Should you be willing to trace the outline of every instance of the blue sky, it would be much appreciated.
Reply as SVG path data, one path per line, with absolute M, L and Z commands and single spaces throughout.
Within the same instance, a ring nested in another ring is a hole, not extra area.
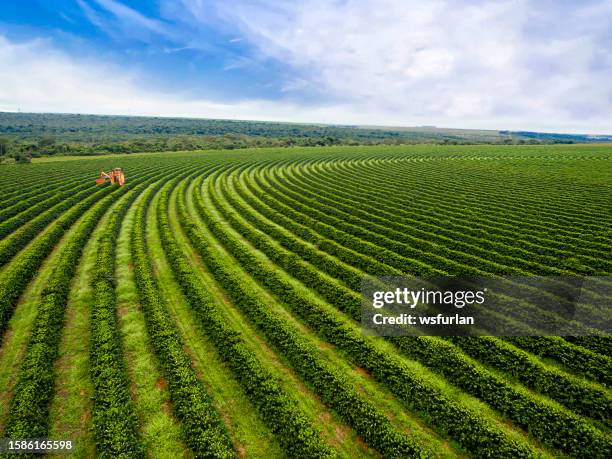
M 297 0 L 288 2 L 267 0 L 21 0 L 0 2 L 0 110 L 179 116 L 375 125 L 430 125 L 467 128 L 514 129 L 612 134 L 612 0 L 427 0 Z

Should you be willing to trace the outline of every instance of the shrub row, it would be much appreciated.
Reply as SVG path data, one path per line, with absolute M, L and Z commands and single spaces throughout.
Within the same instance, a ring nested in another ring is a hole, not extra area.
M 115 274 L 116 264 L 115 260 L 117 240 L 123 219 L 129 208 L 137 198 L 160 174 L 156 174 L 136 187 L 118 206 L 108 217 L 104 230 L 97 240 L 96 266 L 90 284 L 94 294 L 90 323 L 91 329 L 90 354 L 90 374 L 94 389 L 92 412 L 92 421 L 97 450 L 99 457 L 145 457 L 144 447 L 138 433 L 138 422 L 130 393 L 130 383 L 122 348 L 118 325 Z
M 185 442 L 197 457 L 212 457 L 227 458 L 236 456 L 227 431 L 202 384 L 197 378 L 189 357 L 186 353 L 179 333 L 160 295 L 152 270 L 151 260 L 147 252 L 146 234 L 146 220 L 148 209 L 154 194 L 163 183 L 159 182 L 156 186 L 151 187 L 146 191 L 142 200 L 137 206 L 131 236 L 131 250 L 136 283 L 150 338 L 167 380 L 174 412 L 181 423 Z
M 606 357 L 612 357 L 612 337 L 608 336 L 569 336 L 564 338 L 565 340 Z
M 76 271 L 82 251 L 98 221 L 112 204 L 115 197 L 124 193 L 128 189 L 124 187 L 112 195 L 106 197 L 98 202 L 86 213 L 62 248 L 61 254 L 53 269 L 51 276 L 44 288 L 37 306 L 37 314 L 26 353 L 10 404 L 6 432 L 7 437 L 19 439 L 28 438 L 43 438 L 48 436 L 48 426 L 49 404 L 53 394 L 54 382 L 54 364 L 57 356 L 71 281 Z
M 454 261 L 460 261 L 469 265 L 481 259 L 491 262 L 491 267 L 480 266 L 488 272 L 506 274 L 504 266 L 524 270 L 522 274 L 535 275 L 574 276 L 578 273 L 591 275 L 606 273 L 591 269 L 568 270 L 557 267 L 558 263 L 545 265 L 538 261 L 538 256 L 525 251 L 519 258 L 509 253 L 508 247 L 515 249 L 514 245 L 496 243 L 496 239 L 494 235 L 478 238 L 473 238 L 461 232 L 452 230 L 453 225 L 447 222 L 441 226 L 439 220 L 434 224 L 428 224 L 422 229 L 418 229 L 419 224 L 412 215 L 408 218 L 399 217 L 401 210 L 383 201 L 376 201 L 376 208 L 366 201 L 358 201 L 349 191 L 357 193 L 355 185 L 344 184 L 343 189 L 334 184 L 323 183 L 315 177 L 309 178 L 290 172 L 296 168 L 292 167 L 283 169 L 284 176 L 293 177 L 295 182 L 289 182 L 292 190 L 299 189 L 301 198 L 311 196 L 313 205 L 318 206 L 326 205 L 325 210 L 329 212 L 329 205 L 335 211 L 339 218 L 362 216 L 362 221 L 377 222 L 374 226 L 377 233 L 385 235 L 396 241 L 404 241 L 430 255 L 437 250 L 443 255 L 447 252 L 438 242 L 447 246 L 451 246 L 455 252 L 452 257 Z M 601 301 L 598 294 L 583 287 L 580 316 L 592 323 L 602 323 L 606 320 L 599 307 L 593 308 L 582 304 L 590 300 Z M 406 238 L 406 233 L 414 233 L 417 238 Z M 435 203 L 431 203 L 430 209 L 436 209 Z M 480 247 L 484 242 L 487 247 Z M 491 271 L 491 268 L 502 271 Z M 445 232 L 450 234 L 439 235 Z
M 528 457 L 533 454 L 528 445 L 518 443 L 508 438 L 505 433 L 475 413 L 452 401 L 425 383 L 397 360 L 375 349 L 353 327 L 347 326 L 315 303 L 302 295 L 288 282 L 282 279 L 274 269 L 256 259 L 243 244 L 225 232 L 223 226 L 214 220 L 205 207 L 200 196 L 196 195 L 195 202 L 197 210 L 215 236 L 240 263 L 243 268 L 259 281 L 283 302 L 289 306 L 310 326 L 331 343 L 339 347 L 354 363 L 370 372 L 380 383 L 385 385 L 411 409 L 420 412 L 433 428 L 453 438 L 467 450 L 478 455 L 489 455 L 495 453 L 500 457 Z M 212 187 L 208 192 L 212 197 Z
M 492 337 L 448 337 L 447 339 L 459 347 L 467 354 L 479 361 L 511 375 L 526 386 L 538 392 L 546 395 L 563 404 L 568 408 L 576 412 L 595 419 L 608 422 L 610 413 L 612 413 L 612 401 L 606 390 L 592 384 L 587 384 L 558 370 L 548 368 L 528 353 Z
M 417 359 L 427 366 L 433 369 L 462 389 L 486 402 L 523 428 L 528 428 L 529 434 L 544 444 L 561 450 L 575 457 L 607 457 L 612 451 L 612 444 L 607 436 L 584 419 L 570 412 L 543 401 L 536 400 L 528 392 L 514 388 L 503 380 L 487 371 L 468 358 L 449 343 L 430 337 L 389 337 L 388 340 L 392 342 L 409 357 Z M 594 401 L 598 412 L 606 403 L 606 399 Z
M 268 190 L 270 194 L 278 195 L 282 189 L 284 199 L 289 201 L 294 208 L 314 219 L 354 236 L 375 244 L 382 248 L 386 248 L 401 256 L 408 257 L 413 257 L 424 263 L 425 260 L 435 268 L 450 275 L 469 276 L 484 276 L 492 274 L 507 274 L 503 266 L 493 267 L 491 263 L 476 256 L 471 265 L 462 264 L 452 260 L 456 255 L 452 249 L 439 247 L 438 251 L 446 256 L 429 253 L 427 248 L 430 244 L 420 247 L 415 243 L 401 242 L 378 233 L 386 232 L 384 228 L 375 232 L 365 228 L 369 223 L 348 213 L 344 213 L 332 207 L 320 204 L 314 199 L 309 199 L 307 204 L 303 204 L 304 198 L 300 199 L 298 194 L 276 183 L 275 190 Z M 548 329 L 552 323 L 558 322 L 560 326 L 566 326 L 567 322 L 564 318 L 548 311 L 538 311 L 538 314 L 527 314 L 527 319 L 522 322 L 528 325 L 538 328 Z M 509 298 L 504 302 L 497 305 L 498 312 L 507 312 L 500 309 L 503 304 L 507 309 L 508 317 L 517 316 L 516 300 Z M 507 284 L 514 284 L 523 290 L 530 288 L 508 279 Z M 530 287 L 534 294 L 549 296 L 550 295 Z M 424 275 L 411 269 L 403 269 L 413 275 Z M 593 308 L 585 308 L 580 311 L 586 315 Z M 518 311 L 526 311 L 527 304 L 522 303 L 524 307 Z M 533 323 L 534 316 L 539 322 Z M 522 274 L 518 271 L 513 274 Z M 576 328 L 581 325 L 575 324 Z M 373 225 L 381 228 L 380 225 Z
M 117 187 L 105 187 L 73 207 L 52 224 L 47 232 L 39 237 L 16 258 L 4 271 L 0 283 L 0 338 L 3 334 L 13 311 L 15 304 L 29 282 L 36 274 L 39 267 L 58 241 L 73 223 L 90 207 L 101 198 L 110 193 L 116 192 Z
M 377 187 L 376 183 L 394 184 L 395 178 L 387 173 L 374 173 L 372 167 L 366 169 L 362 167 L 356 171 L 352 170 L 344 174 L 338 173 L 336 168 L 332 173 L 334 183 L 343 184 L 350 183 L 357 176 L 371 184 L 368 188 L 368 200 L 375 196 L 391 205 L 396 205 L 400 213 L 404 213 L 401 208 L 406 199 L 410 199 L 411 208 L 419 211 L 411 214 L 420 218 L 435 218 L 427 216 L 432 206 L 436 209 L 436 217 L 452 223 L 457 223 L 465 225 L 465 218 L 456 218 L 457 214 L 469 209 L 477 208 L 481 209 L 483 205 L 492 204 L 480 199 L 472 199 L 468 196 L 461 196 L 461 201 L 448 202 L 456 198 L 449 196 L 447 190 L 438 190 L 437 181 L 421 181 L 422 185 L 419 189 L 419 199 L 415 200 L 404 192 L 400 187 L 396 187 L 393 194 L 389 194 L 389 188 Z M 508 208 L 517 203 L 515 199 L 502 208 L 496 207 L 491 207 L 479 214 L 470 213 L 470 226 L 462 228 L 466 234 L 472 234 L 478 237 L 487 237 L 493 235 L 497 238 L 505 237 L 504 240 L 514 245 L 517 237 L 516 221 L 512 220 L 508 224 Z M 535 251 L 541 255 L 549 255 L 551 249 L 557 248 L 567 255 L 567 246 L 549 239 L 551 229 L 547 226 L 534 232 L 519 234 L 521 239 L 526 238 L 531 242 L 521 240 L 531 251 Z M 544 238 L 547 243 L 547 247 L 542 247 L 540 238 Z M 521 223 L 530 218 L 521 214 Z M 380 191 L 370 196 L 371 189 Z M 541 214 L 539 217 L 535 221 L 541 225 Z M 496 193 L 496 199 L 501 197 Z M 554 247 L 548 247 L 551 242 Z M 543 207 L 533 207 L 539 209 Z
M 305 261 L 314 265 L 329 275 L 336 278 L 341 276 L 343 266 L 329 262 L 316 263 L 319 257 L 317 252 L 295 238 L 286 235 L 271 225 L 266 224 L 256 217 L 230 193 L 226 193 L 222 196 L 229 201 L 241 216 L 262 225 L 262 233 L 258 233 L 239 219 L 236 214 L 217 201 L 215 195 L 211 194 L 224 218 L 242 235 L 278 265 L 304 283 L 314 289 L 332 304 L 356 320 L 360 320 L 361 304 L 361 296 L 336 285 L 322 276 L 319 271 L 312 269 Z M 560 372 L 548 370 L 525 353 L 493 340 L 477 337 L 463 339 L 458 337 L 454 342 L 462 347 L 468 354 L 516 377 L 527 386 L 551 397 L 564 404 L 571 409 L 599 420 L 606 420 L 612 409 L 612 404 L 605 391 L 572 379 Z M 276 249 L 263 234 L 272 237 L 280 237 L 286 247 L 307 256 L 306 261 L 294 254 L 286 253 Z M 358 284 L 354 290 L 360 290 Z M 363 279 L 363 274 L 358 279 Z
M 264 202 L 256 198 L 250 188 L 244 182 L 242 178 L 235 188 L 238 196 L 259 213 L 271 221 L 313 245 L 320 251 L 327 253 L 350 265 L 367 273 L 375 273 L 382 276 L 403 276 L 403 271 L 381 262 L 371 256 L 344 246 L 315 232 L 312 228 L 289 217 L 292 209 L 279 203 L 277 208 L 271 207 L 271 196 Z M 363 243 L 364 246 L 375 252 L 375 247 L 371 244 Z M 355 242 L 359 241 L 355 237 Z
M 389 202 L 381 196 L 376 200 L 360 198 L 356 195 L 360 188 L 358 183 L 349 183 L 327 182 L 316 176 L 309 177 L 302 174 L 295 168 L 287 169 L 283 170 L 292 189 L 299 189 L 302 195 L 310 195 L 319 202 L 347 212 L 354 216 L 359 216 L 370 222 L 374 222 L 386 229 L 388 237 L 402 241 L 396 236 L 409 234 L 415 237 L 417 241 L 424 240 L 430 247 L 426 250 L 431 253 L 431 247 L 436 248 L 438 243 L 452 247 L 457 252 L 452 259 L 470 264 L 473 256 L 478 257 L 493 263 L 509 268 L 522 270 L 526 273 L 540 275 L 572 275 L 576 272 L 560 269 L 551 262 L 551 256 L 546 257 L 547 264 L 542 264 L 538 255 L 530 253 L 513 245 L 497 242 L 496 237 L 490 234 L 485 237 L 473 237 L 464 231 L 465 224 L 457 226 L 453 222 L 444 221 L 444 226 L 439 223 L 445 218 L 438 215 L 427 222 L 422 213 L 413 212 L 403 217 L 403 210 L 394 203 Z M 428 202 L 430 210 L 437 210 L 436 202 Z M 581 274 L 596 275 L 594 270 Z
M 516 336 L 514 337 L 504 337 L 503 339 L 538 356 L 555 360 L 576 374 L 581 375 L 599 382 L 608 387 L 612 386 L 612 358 L 595 353 L 587 349 L 574 345 L 560 337 L 548 336 L 544 337 Z
M 91 203 L 96 201 L 102 193 L 100 189 L 92 187 L 58 203 L 31 220 L 24 220 L 25 225 L 0 242 L 0 267 L 5 264 L 25 246 L 31 241 L 34 236 L 41 232 L 54 220 L 62 215 L 63 213 L 72 209 L 77 205 L 85 201 Z
M 610 269 L 612 263 L 602 260 L 591 255 L 579 254 L 557 244 L 543 246 L 541 240 L 535 239 L 537 243 L 520 240 L 521 247 L 517 246 L 517 236 L 522 239 L 523 235 L 517 235 L 516 230 L 505 229 L 484 219 L 480 215 L 471 213 L 469 222 L 456 214 L 463 210 L 461 206 L 446 206 L 440 195 L 429 195 L 420 191 L 418 199 L 411 199 L 409 219 L 419 222 L 424 222 L 429 228 L 433 226 L 437 231 L 450 237 L 455 233 L 474 238 L 479 246 L 515 257 L 532 259 L 542 266 L 558 265 L 558 260 L 578 256 L 580 274 L 595 275 L 597 269 Z M 354 198 L 359 197 L 363 201 L 384 203 L 387 209 L 393 209 L 398 219 L 393 221 L 405 221 L 401 216 L 407 214 L 402 205 L 402 198 L 395 194 L 390 195 L 388 188 L 375 184 L 378 179 L 387 180 L 383 177 L 373 176 L 365 193 L 354 181 L 355 175 L 347 175 L 330 168 L 328 174 L 322 173 L 309 177 L 311 183 L 321 184 L 325 179 L 325 185 L 334 193 L 350 190 L 350 196 Z M 368 179 L 362 175 L 367 172 L 360 168 L 360 179 Z M 444 226 L 438 225 L 441 220 L 445 222 Z M 447 226 L 455 231 L 450 231 Z M 598 266 L 593 266 L 594 261 Z
M 436 371 L 441 372 L 456 385 L 484 400 L 523 427 L 527 427 L 533 436 L 549 446 L 566 450 L 571 454 L 579 454 L 589 445 L 594 453 L 600 454 L 608 449 L 609 445 L 604 435 L 585 421 L 569 412 L 535 400 L 528 393 L 516 390 L 500 378 L 495 376 L 468 359 L 452 345 L 428 338 L 399 337 L 389 339 L 412 358 L 417 358 Z M 319 284 L 325 280 L 296 256 L 289 262 L 291 255 L 275 253 L 280 251 L 269 243 L 264 236 L 243 225 L 239 231 L 257 247 L 261 249 L 282 267 L 312 288 L 323 293 L 323 295 L 340 309 L 350 314 L 356 321 L 360 318 L 359 298 L 354 298 L 352 307 L 333 297 L 343 299 L 341 293 L 342 287 L 328 283 L 324 287 Z M 609 405 L 607 398 L 592 397 L 584 407 L 599 418 L 608 411 Z M 251 257 L 236 247 L 231 251 L 244 265 L 259 263 Z M 268 286 L 274 274 L 271 269 L 261 276 L 261 281 Z M 215 204 L 219 205 L 210 181 L 209 193 Z M 579 444 L 577 452 L 574 445 L 567 443 L 568 436 Z M 266 269 L 262 267 L 253 270 L 255 276 Z M 235 223 L 237 219 L 227 212 L 230 222 Z M 326 294 L 333 289 L 341 291 L 337 294 Z M 442 351 L 445 358 L 438 356 Z M 286 301 L 286 293 L 281 297 Z M 305 309 L 303 299 L 301 309 Z M 331 333 L 327 324 L 327 334 Z M 441 358 L 445 364 L 438 363 Z
M 191 263 L 174 239 L 168 223 L 168 204 L 170 188 L 166 187 L 161 193 L 157 212 L 160 235 L 165 252 L 174 274 L 190 304 L 202 325 L 202 329 L 213 343 L 220 357 L 229 367 L 240 383 L 249 399 L 257 409 L 261 417 L 271 430 L 289 457 L 310 457 L 314 458 L 333 457 L 333 452 L 313 427 L 307 415 L 296 406 L 296 401 L 286 394 L 275 379 L 248 348 L 240 333 L 231 327 L 225 320 L 222 311 L 208 292 L 203 287 L 195 272 Z
M 513 190 L 511 195 L 505 195 L 505 189 L 497 184 L 490 185 L 480 180 L 478 188 L 471 188 L 470 193 L 448 196 L 448 186 L 452 183 L 460 185 L 465 182 L 472 183 L 476 179 L 487 178 L 488 172 L 479 174 L 471 171 L 468 177 L 452 176 L 445 165 L 441 165 L 436 172 L 447 175 L 447 180 L 443 182 L 437 181 L 420 181 L 427 187 L 421 187 L 425 193 L 436 190 L 437 199 L 443 196 L 445 200 L 458 209 L 477 206 L 488 219 L 494 219 L 500 222 L 510 222 L 508 226 L 516 225 L 518 220 L 523 229 L 547 235 L 553 230 L 560 235 L 566 235 L 576 239 L 576 235 L 559 224 L 560 220 L 569 221 L 572 226 L 582 227 L 585 222 L 593 222 L 601 228 L 601 222 L 595 219 L 593 215 L 580 209 L 573 209 L 571 213 L 564 212 L 546 197 L 538 198 L 537 186 L 524 185 L 521 189 L 524 194 L 531 194 L 529 205 L 516 199 L 516 190 Z M 392 186 L 402 188 L 397 176 L 390 172 L 388 164 L 384 164 L 384 168 L 373 180 L 385 180 Z M 360 172 L 368 179 L 372 171 L 366 171 L 361 168 Z M 533 209 L 539 209 L 547 213 L 533 215 Z M 405 192 L 400 189 L 398 196 L 405 196 Z M 403 171 L 410 174 L 412 166 Z M 495 201 L 488 198 L 492 195 L 496 195 Z M 406 180 L 404 175 L 401 180 Z
M 7 235 L 23 221 L 28 221 L 28 219 L 23 220 L 23 215 L 29 215 L 29 220 L 45 209 L 47 209 L 52 206 L 75 193 L 94 186 L 91 182 L 86 183 L 74 181 L 63 186 L 50 188 L 45 192 L 39 193 L 38 195 L 28 198 L 27 196 L 21 197 L 17 203 L 9 208 L 0 211 L 0 239 Z
M 42 178 L 40 179 L 45 181 L 45 187 L 41 189 L 40 180 L 34 185 L 27 187 L 17 187 L 17 190 L 12 192 L 2 193 L 2 199 L 0 202 L 0 221 L 2 221 L 10 216 L 15 215 L 13 208 L 15 207 L 19 208 L 24 201 L 28 201 L 36 199 L 41 195 L 47 195 L 49 188 L 58 189 L 59 185 L 65 182 L 66 178 L 65 176 L 52 180 Z
M 179 200 L 180 219 L 191 241 L 212 273 L 234 303 L 259 328 L 269 341 L 290 363 L 302 379 L 311 384 L 318 395 L 364 438 L 364 441 L 387 457 L 412 457 L 426 454 L 426 450 L 394 428 L 388 419 L 371 403 L 358 394 L 342 374 L 321 358 L 319 350 L 307 340 L 292 326 L 272 312 L 263 302 L 256 298 L 256 294 L 244 287 L 238 274 L 226 266 L 214 255 L 209 243 L 185 211 L 184 202 Z M 213 234 L 225 245 L 225 233 L 220 225 L 209 218 L 204 219 Z M 209 216 L 207 214 L 196 192 L 196 205 L 202 216 Z

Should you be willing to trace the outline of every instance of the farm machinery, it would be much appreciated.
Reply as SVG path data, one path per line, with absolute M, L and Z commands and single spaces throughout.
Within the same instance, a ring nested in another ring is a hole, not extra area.
M 100 176 L 95 182 L 99 184 L 109 182 L 120 186 L 124 185 L 125 181 L 125 177 L 122 168 L 114 168 L 108 173 L 101 171 Z

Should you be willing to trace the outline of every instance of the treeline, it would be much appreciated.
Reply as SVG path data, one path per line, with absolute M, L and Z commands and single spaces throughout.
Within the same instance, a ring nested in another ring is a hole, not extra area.
M 268 147 L 307 147 L 342 145 L 415 144 L 516 144 L 571 143 L 575 141 L 571 136 L 524 137 L 510 132 L 453 130 L 430 128 L 421 131 L 416 128 L 407 130 L 350 126 L 317 125 L 248 121 L 112 116 L 11 113 L 0 112 L 0 162 L 30 162 L 32 157 L 63 155 L 96 155 L 167 151 L 186 151 L 216 149 L 234 149 Z
M 433 143 L 455 145 L 476 143 L 464 140 L 448 139 L 431 140 L 385 139 L 368 141 L 352 139 L 343 139 L 331 136 L 318 138 L 314 137 L 276 138 L 226 134 L 222 136 L 169 136 L 149 138 L 140 138 L 124 141 L 87 143 L 58 141 L 50 136 L 44 136 L 37 141 L 20 139 L 0 138 L 0 159 L 12 158 L 17 162 L 28 162 L 35 157 L 61 155 L 88 155 L 125 154 L 140 152 L 185 151 L 219 149 L 229 150 L 247 148 L 269 147 L 318 146 L 349 145 L 366 145 L 385 144 L 389 145 Z M 526 141 L 521 139 L 511 141 L 505 140 L 497 143 L 542 143 L 537 141 Z

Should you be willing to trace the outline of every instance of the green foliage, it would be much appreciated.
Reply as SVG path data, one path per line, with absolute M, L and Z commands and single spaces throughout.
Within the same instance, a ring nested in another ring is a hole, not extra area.
M 595 140 L 591 137 L 553 134 L 541 135 L 534 133 L 515 134 L 508 132 L 428 128 L 375 128 L 369 127 L 206 119 L 55 114 L 13 113 L 0 113 L 0 134 L 11 141 L 11 150 L 17 154 L 28 154 L 32 156 L 65 155 L 99 155 L 119 153 L 221 149 L 233 150 L 254 147 L 315 147 L 341 145 L 355 145 L 435 143 L 443 145 L 478 144 L 486 143 L 523 144 L 590 142 Z M 4 154 L 0 145 L 0 158 Z
M 379 352 L 356 332 L 344 325 L 311 300 L 306 298 L 272 269 L 256 259 L 245 247 L 227 233 L 219 223 L 215 222 L 202 202 L 201 197 L 196 194 L 194 199 L 199 213 L 215 236 L 236 258 L 244 268 L 327 340 L 338 347 L 357 365 L 372 373 L 380 383 L 384 384 L 411 408 L 420 411 L 431 420 L 433 426 L 457 440 L 466 450 L 486 455 L 496 451 L 499 457 L 529 457 L 532 453 L 526 445 L 519 444 L 509 439 L 492 425 L 479 419 L 477 415 L 450 400 L 426 385 L 395 359 Z M 215 273 L 219 270 L 218 278 L 227 278 L 227 283 L 220 280 L 230 295 L 235 292 L 236 301 L 245 303 L 243 307 L 252 314 L 255 309 L 264 309 L 252 319 L 265 330 L 269 328 L 274 340 L 278 339 L 286 346 L 291 332 L 285 323 L 273 317 L 254 300 L 250 299 L 248 292 L 241 292 L 235 280 L 218 266 L 218 262 L 205 251 L 204 241 L 191 226 L 195 245 L 200 251 L 211 270 Z M 383 420 L 362 422 L 371 419 L 377 411 L 372 407 L 366 409 L 357 403 L 344 405 L 346 399 L 337 393 L 339 383 L 335 383 L 331 398 L 324 396 L 325 401 L 355 424 L 357 431 L 364 428 L 366 432 Z M 310 270 L 305 264 L 287 254 L 271 255 L 274 261 L 285 260 L 279 265 L 295 275 L 299 271 L 303 272 Z M 304 369 L 306 350 L 301 350 L 296 368 L 308 380 L 318 382 L 315 375 L 325 371 L 314 363 Z M 374 447 L 383 452 L 393 451 L 393 446 L 375 436 L 371 440 Z M 240 232 L 261 248 L 261 243 L 265 244 L 264 238 L 254 239 L 254 234 L 242 227 Z M 306 277 L 297 277 L 310 284 L 316 285 L 319 275 L 311 269 Z M 331 288 L 340 300 L 348 298 L 339 286 Z M 208 194 L 214 197 L 213 190 L 209 185 Z M 289 349 L 289 359 L 295 350 Z M 183 220 L 188 221 L 188 216 L 182 214 Z M 386 438 L 388 434 L 383 434 L 381 438 Z
M 169 196 L 169 189 L 164 189 L 160 197 L 157 216 L 163 245 L 176 277 L 202 324 L 202 329 L 207 332 L 221 357 L 233 371 L 249 398 L 259 411 L 262 418 L 273 431 L 289 456 L 294 457 L 333 457 L 332 452 L 312 426 L 306 415 L 295 406 L 295 401 L 285 393 L 274 379 L 247 347 L 240 333 L 230 327 L 224 319 L 223 314 L 215 302 L 201 285 L 189 261 L 174 240 L 168 224 L 167 207 Z
M 9 394 L 11 402 L 5 436 L 46 436 L 67 298 L 84 246 L 104 215 L 92 277 L 90 375 L 94 387 L 91 425 L 100 457 L 141 457 L 156 453 L 144 450 L 130 394 L 130 382 L 117 323 L 115 247 L 123 216 L 135 205 L 130 251 L 140 301 L 152 346 L 169 389 L 172 411 L 194 456 L 234 457 L 241 445 L 233 445 L 208 392 L 196 374 L 172 314 L 157 285 L 154 261 L 147 245 L 147 213 L 153 208 L 162 246 L 171 270 L 204 334 L 288 457 L 331 457 L 339 452 L 320 435 L 321 421 L 299 408 L 292 388 L 279 384 L 260 355 L 278 354 L 278 364 L 292 368 L 314 398 L 355 431 L 351 434 L 386 458 L 436 455 L 420 437 L 403 431 L 404 424 L 374 404 L 344 372 L 328 361 L 341 361 L 362 371 L 370 386 L 389 396 L 432 435 L 439 435 L 448 444 L 447 454 L 486 457 L 529 457 L 547 454 L 580 457 L 610 457 L 612 340 L 607 337 L 397 337 L 388 339 L 363 336 L 359 331 L 361 279 L 366 275 L 423 276 L 490 274 L 612 276 L 610 229 L 609 146 L 517 147 L 433 146 L 251 150 L 242 152 L 214 152 L 62 161 L 0 168 L 0 335 L 4 335 L 19 299 L 60 240 L 62 249 L 44 269 L 51 274 L 35 306 L 37 314 L 29 343 Z M 112 118 L 71 119 L 102 144 L 133 142 L 134 148 L 145 148 L 153 130 L 173 149 L 208 135 L 232 148 L 247 136 L 269 142 L 268 130 L 296 127 L 208 122 L 206 129 L 245 129 L 243 134 L 180 131 L 185 125 L 134 118 L 124 125 Z M 22 150 L 58 151 L 66 146 L 67 125 L 58 124 L 44 131 L 17 124 Z M 176 241 L 174 231 L 182 231 L 221 291 L 211 291 L 200 281 L 199 268 Z M 123 167 L 129 180 L 124 188 L 92 184 L 100 169 Z M 596 291 L 585 286 L 580 312 L 597 321 L 602 315 L 588 303 L 600 299 Z M 350 141 L 315 127 L 303 127 L 304 141 Z M 218 295 L 231 303 L 231 314 L 252 324 L 239 333 Z M 178 224 L 170 224 L 169 204 L 176 204 Z M 327 347 L 321 349 L 303 333 L 303 326 Z M 251 351 L 259 341 L 273 348 L 261 354 Z M 283 307 L 300 325 L 277 314 Z M 553 313 L 537 320 L 559 320 Z M 263 299 L 273 295 L 274 308 Z M 517 330 L 528 326 L 516 320 Z M 157 207 L 150 206 L 158 193 Z
M 374 406 L 362 397 L 349 385 L 344 377 L 323 360 L 314 346 L 301 336 L 296 329 L 280 318 L 275 316 L 267 307 L 250 292 L 243 287 L 233 271 L 216 258 L 211 251 L 209 244 L 186 213 L 181 203 L 181 220 L 190 239 L 217 280 L 233 301 L 262 332 L 266 337 L 287 359 L 302 378 L 313 386 L 324 402 L 340 414 L 340 416 L 360 434 L 367 443 L 384 454 L 393 457 L 409 457 L 427 452 L 422 447 L 394 428 L 386 417 Z M 217 222 L 213 221 L 196 194 L 195 200 L 198 210 L 211 231 L 225 245 L 230 239 Z M 246 264 L 247 271 L 264 273 L 263 267 Z M 286 286 L 282 287 L 286 295 L 291 294 Z
M 48 413 L 54 385 L 54 364 L 57 357 L 66 306 L 70 289 L 70 282 L 76 271 L 79 258 L 91 232 L 95 227 L 103 214 L 112 204 L 114 196 L 110 195 L 101 200 L 86 212 L 68 241 L 64 246 L 60 257 L 54 268 L 53 272 L 42 293 L 37 309 L 37 314 L 32 333 L 11 401 L 6 433 L 9 438 L 19 439 L 48 437 Z M 125 192 L 125 187 L 120 193 Z
M 147 324 L 147 328 L 157 355 L 166 376 L 175 414 L 182 423 L 185 442 L 198 457 L 207 457 L 228 458 L 236 456 L 227 431 L 202 384 L 197 378 L 189 357 L 183 348 L 183 344 L 176 326 L 168 312 L 165 302 L 160 296 L 152 270 L 151 261 L 147 253 L 145 234 L 145 224 L 148 207 L 156 191 L 164 184 L 160 181 L 145 191 L 144 197 L 138 205 L 131 237 L 131 249 L 135 278 Z

